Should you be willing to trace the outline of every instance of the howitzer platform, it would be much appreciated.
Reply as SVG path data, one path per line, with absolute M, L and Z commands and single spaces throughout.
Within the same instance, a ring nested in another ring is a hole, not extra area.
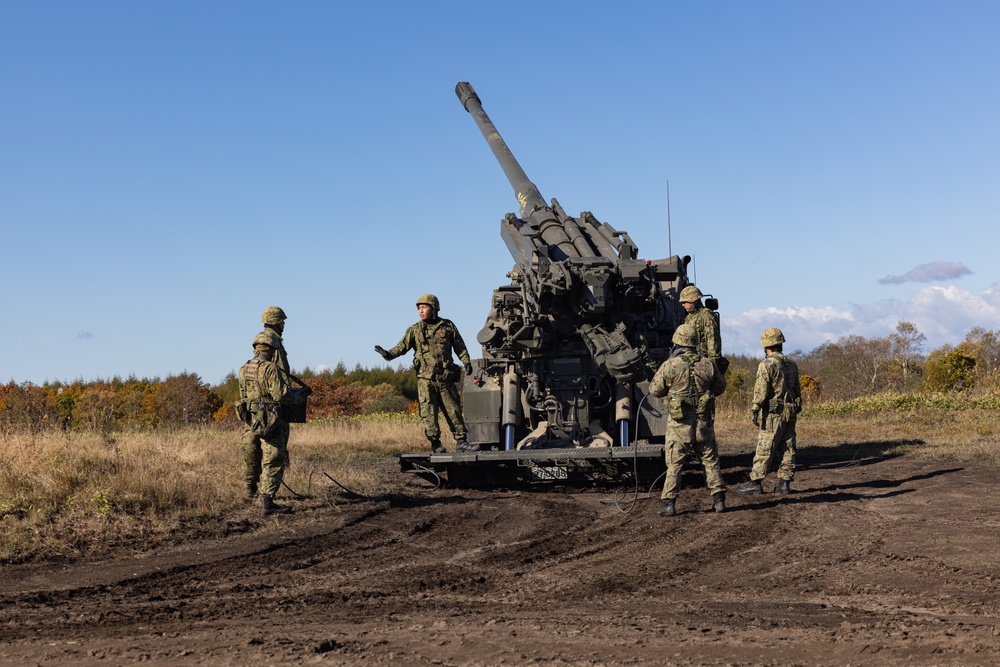
M 558 483 L 569 485 L 610 485 L 636 482 L 649 485 L 665 472 L 664 445 L 639 445 L 632 447 L 600 447 L 499 451 L 461 452 L 438 454 L 404 454 L 399 456 L 401 472 L 413 474 L 434 483 L 466 488 L 516 487 L 535 484 Z

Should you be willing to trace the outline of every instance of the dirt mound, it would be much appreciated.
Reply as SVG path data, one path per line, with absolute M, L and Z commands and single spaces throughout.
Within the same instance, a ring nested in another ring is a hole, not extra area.
M 716 515 L 697 471 L 688 473 L 675 518 L 658 517 L 658 498 L 640 498 L 631 513 L 620 512 L 607 493 L 499 492 L 411 489 L 405 494 L 304 511 L 278 531 L 189 544 L 143 556 L 61 566 L 8 566 L 0 570 L 0 664 L 108 664 L 150 660 L 159 664 L 512 664 L 601 665 L 632 664 L 821 665 L 876 664 L 991 665 L 1000 662 L 997 468 L 902 457 L 811 461 L 806 450 L 792 496 L 729 496 L 729 511 Z M 743 461 L 724 461 L 729 483 L 742 476 Z

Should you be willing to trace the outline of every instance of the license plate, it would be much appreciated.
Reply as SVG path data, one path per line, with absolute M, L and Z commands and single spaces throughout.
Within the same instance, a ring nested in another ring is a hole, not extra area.
M 533 478 L 540 480 L 557 480 L 568 479 L 568 468 L 565 466 L 536 466 L 531 469 Z

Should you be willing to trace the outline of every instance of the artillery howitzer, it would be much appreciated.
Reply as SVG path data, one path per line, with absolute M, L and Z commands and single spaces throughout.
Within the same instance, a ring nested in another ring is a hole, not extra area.
M 647 395 L 648 381 L 670 352 L 673 332 L 685 317 L 677 295 L 688 283 L 686 271 L 690 256 L 643 261 L 629 235 L 585 212 L 574 218 L 554 198 L 548 204 L 523 171 L 482 106 L 470 83 L 458 83 L 455 93 L 476 122 L 512 186 L 520 206 L 519 214 L 508 213 L 501 222 L 501 235 L 515 263 L 509 276 L 511 283 L 495 289 L 485 325 L 477 336 L 484 356 L 473 361 L 474 373 L 464 380 L 463 399 L 469 441 L 482 447 L 480 453 L 401 457 L 403 471 L 445 471 L 451 484 L 491 484 L 538 479 L 588 480 L 619 479 L 633 471 L 640 477 L 654 477 L 663 470 L 662 447 L 666 416 L 660 399 Z

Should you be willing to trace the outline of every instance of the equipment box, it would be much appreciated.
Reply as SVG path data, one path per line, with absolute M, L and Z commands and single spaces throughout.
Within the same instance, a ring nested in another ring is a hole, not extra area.
M 306 423 L 307 403 L 308 390 L 296 387 L 292 389 L 293 394 L 298 397 L 294 404 L 286 407 L 287 421 L 290 423 Z

